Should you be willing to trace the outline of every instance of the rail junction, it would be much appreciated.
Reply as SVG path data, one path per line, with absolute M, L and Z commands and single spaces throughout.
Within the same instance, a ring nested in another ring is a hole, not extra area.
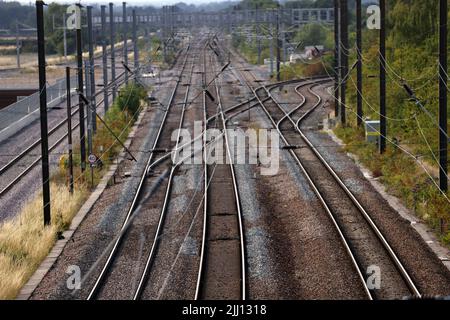
M 363 180 L 330 155 L 331 149 L 317 142 L 323 133 L 316 127 L 331 97 L 328 89 L 334 85 L 330 77 L 315 77 L 279 82 L 270 81 L 260 69 L 250 66 L 231 48 L 221 33 L 202 31 L 181 49 L 171 70 L 171 79 L 156 93 L 162 107 L 146 113 L 140 144 L 133 146 L 139 153 L 137 164 L 126 164 L 133 173 L 109 190 L 65 249 L 57 262 L 34 292 L 31 298 L 110 299 L 185 299 L 206 300 L 225 299 L 236 300 L 273 298 L 288 299 L 399 299 L 449 294 L 450 287 L 449 272 L 416 236 L 405 221 L 396 220 L 397 227 L 391 227 L 397 213 L 392 209 L 377 209 L 364 195 L 363 190 L 372 196 L 375 192 Z M 280 172 L 271 177 L 260 175 L 257 169 L 262 165 L 236 164 L 234 160 L 235 151 L 227 129 L 241 130 L 275 130 L 279 137 Z M 82 266 L 83 282 L 80 290 L 67 290 L 64 269 L 73 264 Z M 187 143 L 181 136 L 182 129 L 193 133 L 198 122 L 202 124 L 200 133 Z M 207 160 L 218 147 L 223 151 L 224 163 L 212 163 Z M 383 270 L 379 286 L 371 282 L 372 270 Z M 188 154 L 177 152 L 188 144 L 201 146 Z M 214 139 L 208 139 L 208 130 L 218 132 Z M 188 160 L 200 159 L 199 165 Z

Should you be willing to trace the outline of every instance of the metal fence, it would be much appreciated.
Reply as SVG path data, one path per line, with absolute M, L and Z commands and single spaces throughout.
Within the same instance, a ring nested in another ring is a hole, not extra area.
M 0 110 L 0 131 L 35 112 L 37 113 L 39 109 L 39 92 L 37 92 L 20 100 Z M 62 101 L 60 100 L 65 97 L 66 91 L 66 79 L 64 78 L 56 81 L 55 85 L 47 86 L 47 101 L 49 109 Z M 77 84 L 76 80 L 76 76 L 71 79 L 71 88 L 75 89 Z

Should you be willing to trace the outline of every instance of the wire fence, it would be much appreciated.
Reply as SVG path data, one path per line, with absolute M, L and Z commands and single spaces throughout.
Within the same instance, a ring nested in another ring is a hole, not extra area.
M 0 131 L 4 129 L 18 121 L 28 116 L 33 113 L 39 109 L 39 98 L 40 92 L 38 91 L 33 94 L 22 99 L 0 110 Z M 55 84 L 47 87 L 47 97 L 48 109 L 54 106 L 53 103 L 58 103 L 58 99 L 65 97 L 66 91 L 66 79 L 62 78 L 57 80 Z M 71 89 L 75 89 L 77 84 L 76 77 L 71 77 Z

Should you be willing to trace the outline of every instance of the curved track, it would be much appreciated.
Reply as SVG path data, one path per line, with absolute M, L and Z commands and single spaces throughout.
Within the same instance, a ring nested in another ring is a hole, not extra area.
M 360 280 L 361 288 L 368 299 L 376 299 L 409 296 L 422 297 L 419 291 L 397 256 L 368 213 L 306 135 L 301 123 L 322 103 L 322 99 L 312 88 L 331 81 L 327 78 L 302 79 L 294 89 L 302 99 L 300 105 L 288 110 L 277 101 L 272 92 L 281 85 L 295 83 L 289 82 L 258 87 L 256 79 L 250 71 L 233 68 L 234 75 L 255 96 L 244 102 L 225 110 L 222 104 L 218 70 L 223 61 L 211 54 L 207 60 L 208 46 L 203 47 L 203 123 L 207 126 L 203 129 L 216 128 L 222 134 L 211 141 L 203 134 L 195 139 L 203 139 L 204 184 L 202 234 L 199 265 L 194 299 L 246 299 L 246 277 L 245 238 L 239 193 L 227 131 L 227 118 L 225 113 L 249 104 L 248 109 L 260 106 L 280 135 L 284 145 L 300 168 L 332 222 Z M 179 135 L 174 146 L 170 146 L 168 139 L 170 130 L 183 127 L 184 116 L 189 97 L 190 79 L 185 85 L 181 113 L 177 122 L 167 121 L 173 102 L 182 99 L 175 97 L 188 61 L 188 52 L 176 85 L 173 91 L 156 139 L 154 149 L 172 150 L 152 163 L 154 152 L 150 154 L 141 182 L 120 234 L 88 298 L 96 298 L 119 251 L 133 213 L 139 210 L 148 197 L 142 198 L 142 184 L 153 168 L 165 162 L 173 151 L 181 148 Z M 158 221 L 147 258 L 132 299 L 140 299 L 145 288 L 158 248 L 170 199 L 172 181 L 180 162 L 165 171 L 166 182 L 157 181 L 164 186 L 151 198 L 162 203 Z M 228 164 L 210 164 L 210 145 L 224 144 Z M 383 270 L 383 288 L 374 288 L 370 286 L 367 272 L 374 266 Z M 194 65 L 192 61 L 189 78 L 193 77 Z M 207 65 L 212 66 L 213 72 L 207 72 Z M 211 120 L 215 120 L 215 126 L 211 126 Z
M 411 295 L 417 297 L 422 297 L 420 292 L 394 251 L 361 204 L 307 137 L 301 127 L 302 122 L 318 107 L 322 104 L 322 98 L 311 90 L 316 86 L 329 80 L 325 79 L 308 80 L 294 88 L 302 99 L 301 103 L 290 111 L 285 110 L 276 100 L 271 92 L 277 87 L 255 87 L 252 83 L 254 79 L 253 75 L 248 76 L 238 71 L 245 84 L 250 86 L 261 107 L 278 132 L 286 148 L 299 166 L 331 220 L 354 266 L 368 299 L 395 298 Z M 367 273 L 374 267 L 381 269 L 383 275 L 381 288 L 373 288 L 369 283 Z

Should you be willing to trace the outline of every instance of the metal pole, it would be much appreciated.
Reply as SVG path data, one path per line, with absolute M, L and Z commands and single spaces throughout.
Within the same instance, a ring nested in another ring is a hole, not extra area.
M 169 15 L 171 37 L 174 33 L 174 6 L 172 5 L 168 8 L 170 8 Z
M 84 172 L 86 165 L 85 127 L 85 122 L 84 117 L 85 119 L 84 108 L 84 103 L 80 97 L 79 99 L 79 117 L 80 139 L 80 155 L 81 171 Z M 83 72 L 82 49 L 81 22 L 79 20 L 77 23 L 76 35 L 77 57 L 78 87 L 77 89 L 79 94 L 83 94 Z M 77 19 L 81 19 L 81 17 L 77 17 Z
M 44 9 L 43 11 L 44 2 L 40 0 L 36 1 L 37 28 L 38 50 L 39 78 L 40 116 L 41 142 L 42 164 L 43 197 L 43 209 L 44 225 L 50 225 L 51 221 L 50 190 L 49 162 L 48 147 L 48 135 L 47 112 L 46 76 L 46 72 L 45 68 L 46 64 L 45 57 L 45 44 L 44 21 Z
M 87 110 L 88 118 L 88 152 L 89 156 L 92 155 L 92 133 L 93 125 L 92 127 L 93 119 L 91 118 L 95 117 L 95 112 L 93 109 L 92 105 L 90 105 L 92 102 L 91 90 L 92 84 L 90 80 L 89 73 L 89 66 L 88 62 L 85 61 L 84 66 L 85 70 L 86 82 L 86 92 L 88 96 L 87 100 L 90 102 L 87 102 L 88 106 Z M 93 178 L 94 180 L 94 174 L 93 169 L 91 163 L 89 166 L 89 170 L 91 174 L 91 187 L 95 186 L 94 185 Z
M 87 96 L 88 96 L 86 104 L 87 104 L 87 125 L 88 125 L 87 129 L 88 143 L 87 141 L 88 147 L 88 152 L 89 156 L 93 154 L 92 140 L 93 132 L 93 117 L 95 117 L 95 112 L 93 112 L 93 110 L 92 105 L 90 105 L 92 101 L 91 90 L 90 73 L 89 74 L 90 65 L 88 61 L 85 61 L 85 72 L 86 92 Z M 89 166 L 91 178 L 91 189 L 93 186 L 93 168 L 91 164 Z
M 95 117 L 95 113 L 93 112 L 93 108 L 88 105 L 87 112 L 88 115 L 87 120 L 87 132 L 88 142 L 87 140 L 88 148 L 88 154 L 91 155 L 92 153 L 92 133 L 93 125 L 92 127 L 93 119 L 91 118 Z M 85 76 L 86 86 L 87 100 L 89 101 L 89 105 L 92 100 L 91 93 L 91 86 L 89 74 L 89 66 L 88 62 L 85 62 Z
M 335 47 L 334 60 L 334 64 L 335 76 L 334 74 L 335 82 L 335 117 L 338 117 L 340 105 L 339 106 L 340 96 L 339 89 L 340 89 L 339 85 L 340 59 L 340 48 L 339 41 L 340 37 L 339 30 L 340 30 L 339 25 L 340 24 L 339 19 L 340 14 L 339 13 L 339 0 L 334 0 L 334 35 Z
M 124 62 L 128 67 L 128 55 L 127 36 L 127 29 L 128 25 L 127 20 L 126 6 L 126 2 L 123 2 L 123 50 Z M 125 68 L 125 82 L 126 86 L 128 83 L 128 79 L 129 75 L 128 76 L 128 72 Z
M 69 190 L 71 194 L 73 194 L 74 188 L 73 165 L 73 158 L 72 135 L 72 125 L 71 118 L 72 120 L 71 111 L 71 96 L 70 73 L 70 67 L 66 67 L 66 93 L 67 111 L 67 115 L 68 137 L 68 146 L 69 178 Z
M 341 27 L 340 35 L 341 35 L 341 71 L 341 93 L 340 91 L 341 99 L 341 106 L 340 115 L 341 125 L 346 126 L 346 78 L 348 71 L 348 56 L 349 52 L 348 37 L 348 9 L 347 0 L 341 0 L 340 13 L 341 17 L 340 21 Z
M 103 81 L 104 99 L 103 103 L 104 105 L 104 109 L 105 115 L 108 110 L 109 106 L 108 95 L 107 86 L 108 82 L 107 59 L 106 36 L 106 6 L 102 4 L 101 9 L 101 20 L 102 42 L 102 54 L 103 76 Z
M 387 131 L 386 124 L 386 66 L 386 43 L 385 45 L 386 37 L 386 26 L 385 19 L 386 15 L 385 6 L 385 0 L 380 0 L 379 4 L 380 6 L 380 70 L 380 139 L 379 150 L 382 155 L 386 150 L 386 139 L 385 139 Z
M 275 32 L 276 36 L 276 74 L 277 72 L 276 78 L 279 83 L 281 81 L 280 72 L 280 61 L 281 57 L 280 46 L 279 31 L 280 19 L 279 14 L 280 16 L 280 6 L 279 3 L 277 8 L 276 23 L 276 28 Z
M 362 126 L 363 113 L 362 86 L 362 80 L 363 82 L 362 73 L 362 13 L 361 0 L 356 0 L 356 24 L 357 30 L 356 34 L 357 38 L 356 40 L 357 56 L 357 111 L 357 125 Z
M 447 102 L 448 98 L 447 87 L 447 73 L 448 65 L 447 61 L 448 55 L 447 49 L 448 21 L 448 5 L 447 0 L 440 0 L 440 27 L 439 36 L 440 46 L 439 61 L 440 65 L 439 72 L 440 76 L 439 87 L 439 125 L 441 129 L 439 132 L 439 142 L 440 182 L 440 187 L 443 192 L 448 192 L 448 181 L 447 177 L 448 167 L 448 144 L 449 142 L 447 136 L 448 129 L 447 116 Z
M 67 34 L 66 19 L 66 15 L 67 14 L 63 13 L 63 33 L 64 51 L 64 55 L 65 61 L 67 64 Z
M 96 118 L 94 114 L 96 110 L 95 91 L 96 91 L 95 82 L 94 49 L 93 36 L 92 13 L 92 6 L 87 6 L 87 15 L 88 37 L 89 63 L 90 89 L 90 100 L 91 108 L 89 108 L 88 112 L 91 113 L 90 120 L 91 118 L 92 132 L 95 133 L 96 131 Z
M 116 87 L 115 83 L 116 77 L 115 69 L 116 65 L 115 60 L 115 50 L 114 46 L 115 42 L 114 17 L 114 12 L 113 3 L 109 3 L 110 26 L 110 40 L 111 62 L 111 81 L 113 84 L 112 89 L 112 93 L 113 101 L 115 100 L 116 96 Z
M 19 30 L 19 25 L 17 19 L 16 21 L 16 52 L 17 68 L 19 69 L 21 68 L 20 59 L 20 47 Z
M 257 49 L 258 51 L 258 65 L 261 65 L 261 50 L 262 52 L 261 43 L 260 31 L 259 20 L 259 13 L 258 4 L 256 4 L 255 16 L 256 28 Z
M 274 39 L 272 35 L 270 37 L 270 75 L 273 76 L 274 68 L 274 50 L 273 45 Z M 271 25 L 270 31 L 273 35 L 273 28 Z
M 97 30 L 95 29 L 93 29 L 92 41 L 94 48 L 94 50 L 97 46 L 97 37 L 98 39 Z
M 286 30 L 286 26 L 283 22 L 281 25 L 282 27 L 282 39 L 283 57 L 283 61 L 286 62 L 287 62 L 287 49 L 286 32 L 283 30 Z
M 163 5 L 161 14 L 162 22 L 162 26 L 161 31 L 163 50 L 163 61 L 166 62 L 166 42 L 165 44 L 166 38 L 166 16 L 166 6 L 164 6 Z
M 138 47 L 137 28 L 137 24 L 136 11 L 134 8 L 132 11 L 133 24 L 132 25 L 133 30 L 132 31 L 133 42 L 134 58 L 134 64 L 135 72 L 137 72 L 139 68 L 139 62 Z

